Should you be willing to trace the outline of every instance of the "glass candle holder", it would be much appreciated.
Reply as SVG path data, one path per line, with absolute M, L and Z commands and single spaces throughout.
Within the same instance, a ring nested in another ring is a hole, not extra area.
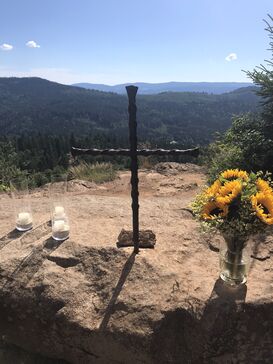
M 69 220 L 67 214 L 66 202 L 67 182 L 67 175 L 53 175 L 51 178 L 51 182 L 49 190 L 51 211 L 52 236 L 54 240 L 61 241 L 67 239 L 69 236 Z
M 22 179 L 17 179 L 10 181 L 10 186 L 12 199 L 14 208 L 15 220 L 16 229 L 20 231 L 25 231 L 30 230 L 33 226 L 33 220 L 29 194 L 28 181 L 26 177 Z

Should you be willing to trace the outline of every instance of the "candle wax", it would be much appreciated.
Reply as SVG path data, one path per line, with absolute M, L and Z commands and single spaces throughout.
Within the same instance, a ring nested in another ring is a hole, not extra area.
M 65 212 L 64 211 L 64 207 L 62 206 L 55 206 L 54 213 L 57 217 L 61 217 L 64 216 Z
M 19 225 L 27 225 L 31 223 L 32 222 L 31 215 L 30 213 L 26 212 L 22 212 L 18 214 L 18 218 L 17 221 Z
M 56 220 L 58 221 L 54 221 L 52 230 L 55 232 L 60 232 L 67 231 L 69 230 L 69 226 L 67 224 L 66 225 L 64 220 Z

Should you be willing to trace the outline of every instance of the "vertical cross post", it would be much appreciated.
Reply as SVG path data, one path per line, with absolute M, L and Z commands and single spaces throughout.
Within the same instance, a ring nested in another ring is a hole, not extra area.
M 136 96 L 138 87 L 134 86 L 127 86 L 126 89 L 129 101 L 128 111 L 129 115 L 129 136 L 130 146 L 131 168 L 131 186 L 132 208 L 133 236 L 134 253 L 139 253 L 139 203 L 138 199 L 139 195 L 138 186 L 138 170 L 137 147 L 137 129 L 136 110 L 137 112 L 136 103 Z

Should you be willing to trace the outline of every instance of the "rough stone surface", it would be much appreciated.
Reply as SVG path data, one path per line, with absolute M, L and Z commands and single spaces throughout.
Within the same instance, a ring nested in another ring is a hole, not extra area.
M 156 237 L 152 230 L 140 230 L 139 233 L 139 247 L 142 248 L 154 248 L 154 247 L 156 243 Z M 131 230 L 124 230 L 123 228 L 118 237 L 117 246 L 118 248 L 123 247 L 134 246 L 133 239 L 133 231 Z
M 0 339 L 0 363 L 3 364 L 67 364 L 67 362 L 63 360 L 53 359 L 41 356 L 41 355 L 33 353 L 30 353 L 14 345 L 6 343 L 3 339 Z
M 163 186 L 159 196 L 157 189 L 171 178 L 175 185 L 193 183 L 199 187 L 204 181 L 203 174 L 186 171 L 171 177 L 152 172 L 140 173 L 141 228 L 154 230 L 158 239 L 155 248 L 143 250 L 137 255 L 132 254 L 132 248 L 115 248 L 116 238 L 122 227 L 130 229 L 129 173 L 122 173 L 117 181 L 105 184 L 103 189 L 70 192 L 68 201 L 71 223 L 71 238 L 62 243 L 52 241 L 48 216 L 48 201 L 43 191 L 33 192 L 32 199 L 36 227 L 28 233 L 19 233 L 12 230 L 13 223 L 8 196 L 0 196 L 1 208 L 0 237 L 0 334 L 5 342 L 17 345 L 28 352 L 77 364 L 109 364 L 113 363 L 165 364 L 272 363 L 273 353 L 273 282 L 273 269 L 272 265 L 273 239 L 271 235 L 261 236 L 253 240 L 254 248 L 248 284 L 239 288 L 228 288 L 219 279 L 217 243 L 221 237 L 202 236 L 187 206 L 196 191 Z M 0 359 L 3 352 L 0 345 Z
M 156 163 L 155 170 L 159 173 L 167 175 L 177 175 L 181 173 L 182 172 L 201 172 L 202 168 L 199 166 L 195 164 L 189 163 L 181 164 L 183 163 L 171 162 L 161 162 L 157 164 Z

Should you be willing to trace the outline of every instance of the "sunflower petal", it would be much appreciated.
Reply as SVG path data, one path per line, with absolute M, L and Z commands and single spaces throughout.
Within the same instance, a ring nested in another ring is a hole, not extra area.
M 222 177 L 229 180 L 236 179 L 241 179 L 245 181 L 247 181 L 249 177 L 247 172 L 242 170 L 236 169 L 229 169 L 231 170 L 227 170 L 221 173 L 221 177 Z
M 251 197 L 251 201 L 253 209 L 254 210 L 255 210 L 257 216 L 260 220 L 269 225 L 273 225 L 273 195 L 268 193 L 269 192 L 258 192 L 257 194 Z

